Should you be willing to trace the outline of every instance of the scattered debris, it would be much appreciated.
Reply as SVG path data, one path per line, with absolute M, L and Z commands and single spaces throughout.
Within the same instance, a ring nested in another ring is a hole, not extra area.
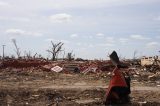
M 10 59 L 8 60 L 3 60 L 1 63 L 0 67 L 1 69 L 4 68 L 10 67 L 17 68 L 21 68 L 34 67 L 38 67 L 44 65 L 49 64 L 49 62 L 45 60 L 32 60 L 18 59 Z
M 60 72 L 64 69 L 58 66 L 54 66 L 56 67 L 51 68 L 51 71 L 58 72 Z
M 36 105 L 43 106 L 47 104 L 50 105 L 88 105 L 103 106 L 104 100 L 104 96 L 106 89 L 108 86 L 109 79 L 114 75 L 112 71 L 115 67 L 110 60 L 85 60 L 74 61 L 76 60 L 68 61 L 64 60 L 60 61 L 51 61 L 43 59 L 5 59 L 0 61 L 0 105 L 15 105 L 13 104 L 22 105 Z M 146 65 L 142 66 L 141 64 L 137 63 L 132 64 L 132 60 L 124 60 L 123 63 L 128 64 L 129 68 L 123 68 L 124 74 L 128 72 L 132 80 L 132 90 L 131 88 L 132 93 L 130 94 L 132 103 L 136 102 L 139 105 L 160 105 L 159 100 L 160 95 L 159 91 L 160 83 L 160 69 L 158 64 L 154 64 Z M 138 90 L 134 88 L 136 86 L 142 86 L 142 89 Z M 47 88 L 48 84 L 53 87 Z M 144 89 L 149 86 L 151 89 Z M 55 94 L 60 94 L 59 96 L 55 96 Z M 156 91 L 152 88 L 155 87 Z M 46 88 L 41 88 L 45 86 Z M 118 67 L 120 66 L 118 63 Z

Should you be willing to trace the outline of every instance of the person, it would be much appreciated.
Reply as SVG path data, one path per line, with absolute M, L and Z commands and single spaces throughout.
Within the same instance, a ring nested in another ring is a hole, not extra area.
M 116 67 L 113 72 L 113 75 L 110 82 L 106 97 L 106 103 L 104 104 L 117 103 L 124 103 L 129 102 L 129 98 L 128 94 L 129 95 L 131 91 L 130 90 L 130 78 L 127 73 L 121 72 L 119 68 L 120 67 Z

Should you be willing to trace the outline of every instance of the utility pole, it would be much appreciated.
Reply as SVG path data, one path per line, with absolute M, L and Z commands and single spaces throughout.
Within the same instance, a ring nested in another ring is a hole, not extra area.
M 3 60 L 5 56 L 4 54 L 4 50 L 6 45 L 2 45 L 3 47 Z

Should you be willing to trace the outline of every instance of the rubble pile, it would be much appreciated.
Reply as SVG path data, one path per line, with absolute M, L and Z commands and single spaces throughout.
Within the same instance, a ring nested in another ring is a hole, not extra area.
M 18 68 L 33 67 L 37 67 L 42 65 L 49 64 L 49 62 L 45 60 L 41 60 L 40 58 L 40 60 L 36 59 L 33 60 L 29 59 L 28 60 L 22 59 L 10 59 L 8 60 L 3 60 L 0 65 L 0 68 L 5 68 L 9 67 Z
M 114 69 L 114 65 L 110 62 L 112 61 L 99 61 L 101 60 L 83 61 L 49 61 L 42 59 L 8 59 L 0 62 L 0 68 L 2 69 L 10 67 L 11 68 L 30 68 L 28 67 L 36 68 L 40 69 L 44 71 L 49 71 L 58 73 L 62 72 L 67 73 L 80 73 L 84 74 L 91 73 L 97 73 L 106 72 L 108 76 L 109 75 L 110 75 L 113 69 Z M 133 78 L 142 79 L 140 80 L 146 79 L 144 80 L 149 80 L 153 81 L 155 78 L 155 80 L 159 79 L 159 73 L 160 69 L 159 68 L 160 66 L 156 66 L 156 68 L 154 64 L 154 69 L 158 69 L 153 71 L 148 71 L 152 69 L 153 68 L 147 69 L 149 68 L 144 68 L 144 66 L 139 66 L 134 67 L 134 65 L 130 65 L 131 61 L 123 61 L 123 63 L 128 64 L 126 65 L 130 67 L 123 70 L 129 71 L 129 72 L 132 77 Z M 152 67 L 151 65 L 150 67 Z
M 41 68 L 42 70 L 49 71 L 54 71 L 51 69 L 54 69 L 54 67 L 58 67 L 62 69 L 63 70 L 57 72 L 70 72 L 81 73 L 85 74 L 90 73 L 96 73 L 103 72 L 107 71 L 105 72 L 110 72 L 112 71 L 114 67 L 111 63 L 110 61 L 84 61 L 86 62 L 82 61 L 84 62 L 78 61 L 79 62 L 75 61 L 70 62 L 66 61 L 61 61 L 63 62 L 50 62 L 50 64 L 43 65 Z M 55 70 L 54 72 L 56 72 Z
M 114 75 L 112 71 L 116 67 L 109 61 L 92 60 L 84 61 L 66 61 L 68 60 L 60 61 L 49 61 L 41 59 L 32 59 L 34 60 L 28 59 L 29 60 L 21 59 L 12 59 L 0 61 L 0 83 L 1 87 L 0 104 L 5 104 L 9 99 L 13 101 L 9 103 L 17 104 L 24 103 L 28 105 L 32 104 L 36 105 L 40 103 L 44 105 L 54 103 L 56 103 L 52 101 L 58 100 L 56 94 L 60 94 L 59 99 L 63 101 L 58 101 L 59 105 L 61 102 L 66 103 L 80 104 L 80 105 L 86 102 L 87 106 L 89 102 L 93 104 L 103 105 L 104 100 L 104 95 L 110 79 Z M 128 71 L 131 77 L 131 86 L 132 90 L 131 97 L 132 103 L 146 104 L 156 102 L 158 101 L 158 97 L 160 97 L 159 89 L 160 85 L 160 70 L 156 70 L 152 72 L 140 65 L 130 64 L 133 61 L 122 61 L 130 68 L 123 68 L 122 71 Z M 24 89 L 24 93 L 19 91 L 19 88 Z M 6 88 L 11 92 L 6 92 Z M 152 93 L 156 94 L 153 97 Z M 23 96 L 24 98 L 23 102 L 22 100 Z M 11 91 L 16 90 L 13 92 Z

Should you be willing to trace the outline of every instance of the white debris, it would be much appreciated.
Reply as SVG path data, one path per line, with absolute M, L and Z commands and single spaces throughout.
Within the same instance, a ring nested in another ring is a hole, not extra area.
M 96 73 L 97 69 L 97 67 L 90 67 L 86 69 L 81 73 L 87 74 L 85 73 L 91 72 Z
M 57 73 L 62 71 L 64 69 L 58 66 L 54 66 L 56 67 L 51 68 L 51 71 L 57 72 Z

